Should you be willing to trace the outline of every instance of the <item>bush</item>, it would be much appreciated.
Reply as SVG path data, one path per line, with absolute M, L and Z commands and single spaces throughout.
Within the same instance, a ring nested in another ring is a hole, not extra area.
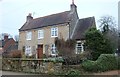
M 82 60 L 80 58 L 76 57 L 67 57 L 62 60 L 64 60 L 63 65 L 76 65 L 82 63 Z
M 101 71 L 104 71 L 113 70 L 117 69 L 118 65 L 117 64 L 118 60 L 117 62 L 117 57 L 113 56 L 115 55 L 109 54 L 103 54 L 98 58 L 97 62 L 99 65 Z
M 68 77 L 79 77 L 80 76 L 80 72 L 77 70 L 70 70 L 67 74 Z
M 84 70 L 94 72 L 98 71 L 99 69 L 98 65 L 96 61 L 86 60 L 86 61 L 82 63 L 82 68 L 83 66 Z
M 103 54 L 101 55 L 100 56 L 96 61 L 92 61 L 88 60 L 82 63 L 82 65 L 83 69 L 87 71 L 98 72 L 100 71 L 101 73 L 102 71 L 115 70 L 120 69 L 120 67 L 117 66 L 120 66 L 120 57 L 117 57 L 112 54 Z
M 119 71 L 120 69 L 120 55 L 118 58 L 117 56 L 118 66 Z
M 55 58 L 46 58 L 42 60 L 45 62 L 63 62 L 64 61 L 62 57 L 57 57 Z

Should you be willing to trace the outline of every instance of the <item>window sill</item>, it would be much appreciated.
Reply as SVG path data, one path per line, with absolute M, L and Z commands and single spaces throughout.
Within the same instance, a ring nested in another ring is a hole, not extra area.
M 51 36 L 51 38 L 57 37 L 59 36 Z
M 45 38 L 38 38 L 38 40 L 43 40 Z
M 57 56 L 57 54 L 51 54 L 51 56 Z
M 27 41 L 31 41 L 31 39 L 26 39 Z

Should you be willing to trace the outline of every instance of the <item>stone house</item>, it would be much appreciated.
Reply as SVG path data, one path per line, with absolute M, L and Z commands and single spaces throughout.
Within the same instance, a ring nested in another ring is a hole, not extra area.
M 63 40 L 71 39 L 75 39 L 77 41 L 76 48 L 76 53 L 82 53 L 84 50 L 84 45 L 85 39 L 84 34 L 86 30 L 93 26 L 95 27 L 95 19 L 94 17 L 90 17 L 81 19 L 79 19 L 77 11 L 77 7 L 73 2 L 70 6 L 70 10 L 46 16 L 33 19 L 32 15 L 30 14 L 28 15 L 25 23 L 19 30 L 19 44 L 18 48 L 19 50 L 23 50 L 26 56 L 36 55 L 36 58 L 40 58 L 45 54 L 53 56 L 57 56 L 56 49 L 54 42 L 56 37 L 61 38 L 65 39 Z

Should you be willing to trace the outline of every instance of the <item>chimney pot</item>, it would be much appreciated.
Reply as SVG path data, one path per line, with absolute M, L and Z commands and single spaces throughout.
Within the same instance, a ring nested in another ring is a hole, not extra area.
M 73 12 L 77 11 L 77 7 L 74 3 L 74 0 L 72 0 L 71 8 L 71 12 Z
M 33 19 L 32 14 L 30 12 L 27 17 L 27 22 L 28 22 Z

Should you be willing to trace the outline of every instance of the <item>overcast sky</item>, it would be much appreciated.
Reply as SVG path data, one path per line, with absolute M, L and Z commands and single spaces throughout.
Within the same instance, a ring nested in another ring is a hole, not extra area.
M 72 2 L 72 0 L 0 0 L 0 33 L 8 33 L 12 35 L 18 35 L 19 33 L 18 29 L 24 24 L 26 20 L 26 15 L 27 17 L 28 13 L 32 13 L 34 18 L 36 18 L 52 14 L 61 12 L 70 10 L 70 5 Z M 79 18 L 84 18 L 88 17 L 95 16 L 97 22 L 100 17 L 105 15 L 109 15 L 114 16 L 117 24 L 118 16 L 118 1 L 120 0 L 74 0 L 74 2 L 77 6 L 77 10 L 78 12 Z

